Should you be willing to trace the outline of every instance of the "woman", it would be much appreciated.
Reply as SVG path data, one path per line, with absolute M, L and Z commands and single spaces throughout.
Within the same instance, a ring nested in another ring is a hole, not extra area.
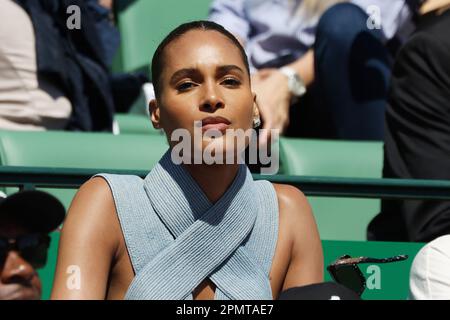
M 320 282 L 323 278 L 323 261 L 321 244 L 315 222 L 306 198 L 294 187 L 253 180 L 244 164 L 173 164 L 170 149 L 144 180 L 136 177 L 102 175 L 94 177 L 82 186 L 73 201 L 63 228 L 52 298 L 57 299 L 259 299 L 277 298 L 280 292 L 289 288 Z M 173 31 L 160 45 L 153 58 L 152 69 L 156 98 L 150 104 L 153 125 L 164 130 L 168 138 L 177 129 L 184 129 L 193 134 L 195 121 L 201 121 L 203 129 L 212 128 L 226 133 L 223 137 L 212 139 L 205 137 L 197 147 L 203 150 L 210 145 L 224 142 L 223 152 L 230 152 L 228 132 L 223 130 L 250 129 L 257 115 L 254 95 L 251 91 L 248 63 L 243 49 L 234 36 L 215 23 L 199 21 L 182 25 Z M 66 270 L 73 270 L 73 265 L 79 273 L 67 274 Z M 172 151 L 175 143 L 170 141 Z M 78 285 L 73 276 L 78 276 Z

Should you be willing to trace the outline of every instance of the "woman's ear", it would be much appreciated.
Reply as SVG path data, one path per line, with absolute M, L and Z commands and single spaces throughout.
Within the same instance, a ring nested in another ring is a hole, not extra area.
M 259 108 L 257 101 L 257 97 L 255 93 L 253 93 L 253 102 L 254 100 L 253 107 L 253 128 L 256 128 L 260 126 L 261 124 L 261 120 Z
M 252 92 L 253 100 L 253 118 L 254 118 L 258 116 L 259 116 L 259 109 L 257 101 L 257 96 L 255 92 Z
M 157 101 L 155 100 L 157 99 L 152 99 L 149 103 L 150 118 L 155 129 L 159 129 L 161 128 L 160 123 L 160 109 Z

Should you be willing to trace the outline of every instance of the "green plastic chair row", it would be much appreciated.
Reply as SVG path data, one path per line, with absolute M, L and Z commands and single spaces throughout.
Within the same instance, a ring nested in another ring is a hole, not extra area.
M 148 170 L 157 162 L 168 147 L 165 137 L 157 135 L 130 134 L 120 135 L 97 133 L 47 132 L 18 132 L 2 131 L 0 135 L 0 164 L 10 166 L 23 166 L 57 168 L 94 168 L 124 170 L 130 169 L 143 170 Z M 76 190 L 60 189 L 47 190 L 59 198 L 68 209 Z
M 136 114 L 116 114 L 115 119 L 117 122 L 119 130 L 119 134 L 151 134 L 162 135 L 162 130 L 154 129 L 149 117 L 144 115 Z
M 0 165 L 16 166 L 115 169 L 122 170 L 149 170 L 158 160 L 168 147 L 165 137 L 160 134 L 122 134 L 115 136 L 110 134 L 55 132 L 5 132 L 0 132 Z M 280 156 L 284 174 L 295 175 L 350 176 L 353 168 L 357 177 L 379 177 L 381 172 L 381 160 L 382 148 L 381 143 L 322 141 L 282 139 L 280 146 Z M 360 241 L 365 240 L 365 229 L 369 221 L 379 211 L 379 201 L 371 199 L 356 199 L 309 197 L 322 238 L 329 240 L 351 240 Z M 54 191 L 68 208 L 74 192 L 71 189 Z
M 0 132 L 0 165 L 58 168 L 101 168 L 101 170 L 149 170 L 159 159 L 168 147 L 165 137 L 157 134 L 122 134 L 115 136 L 110 134 L 88 133 L 53 132 Z M 352 165 L 345 158 L 338 155 L 350 148 L 348 154 L 354 155 L 356 149 L 365 147 L 365 143 L 341 143 L 338 148 L 333 148 L 333 143 L 326 141 L 315 141 L 282 139 L 281 144 L 281 161 L 296 161 L 296 167 L 289 165 L 284 166 L 286 173 L 306 174 L 310 175 L 320 173 L 320 167 L 326 165 L 325 159 L 333 159 L 333 155 L 337 155 L 338 160 L 333 161 L 334 166 Z M 345 211 L 336 210 L 336 205 L 327 206 L 327 200 L 315 212 L 322 238 L 328 240 L 364 240 L 364 230 L 367 222 L 359 217 L 365 214 L 362 208 L 352 211 L 351 202 L 348 202 L 349 210 Z M 72 189 L 44 189 L 62 200 L 67 209 L 76 191 Z M 45 281 L 44 292 L 48 295 L 50 286 L 48 282 L 53 278 L 51 262 L 47 270 L 43 269 L 42 274 Z M 345 171 L 341 168 L 335 172 L 323 170 L 328 174 L 333 175 Z M 370 168 L 361 169 L 361 175 L 367 174 L 370 178 Z M 349 252 L 337 251 L 333 255 L 333 259 L 340 255 Z M 314 201 L 320 202 L 323 198 L 309 199 L 315 206 Z M 371 163 L 360 158 L 359 162 L 369 164 Z M 56 245 L 51 251 L 56 255 Z M 375 201 L 359 199 L 353 201 Z M 333 201 L 343 201 L 346 199 L 337 199 Z M 310 157 L 309 161 L 304 159 Z

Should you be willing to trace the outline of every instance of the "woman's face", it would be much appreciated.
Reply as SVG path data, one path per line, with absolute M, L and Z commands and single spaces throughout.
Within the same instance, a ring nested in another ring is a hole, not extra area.
M 169 44 L 164 50 L 164 67 L 160 81 L 161 92 L 157 102 L 153 101 L 151 104 L 153 124 L 163 129 L 170 140 L 173 131 L 182 128 L 188 130 L 193 140 L 194 132 L 194 121 L 200 121 L 200 133 L 210 129 L 222 132 L 225 136 L 217 138 L 203 138 L 200 145 L 195 145 L 195 148 L 203 150 L 209 145 L 221 143 L 222 149 L 217 149 L 225 152 L 230 141 L 229 135 L 225 134 L 227 129 L 240 129 L 247 130 L 252 127 L 252 121 L 255 113 L 254 98 L 250 85 L 250 78 L 239 50 L 232 41 L 217 31 L 191 30 Z M 169 142 L 172 147 L 178 142 Z

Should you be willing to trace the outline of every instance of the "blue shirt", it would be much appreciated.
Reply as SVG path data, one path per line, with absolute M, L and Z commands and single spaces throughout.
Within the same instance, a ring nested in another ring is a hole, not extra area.
M 297 58 L 302 56 L 314 44 L 316 27 L 320 17 L 314 17 L 310 19 L 302 19 L 301 15 L 294 14 L 303 0 L 214 0 L 210 9 L 209 19 L 222 25 L 228 30 L 237 36 L 245 43 L 245 47 L 252 70 L 264 67 L 271 67 L 270 62 L 275 66 L 283 65 L 282 58 L 288 56 Z M 411 21 L 412 14 L 405 0 L 352 0 L 351 2 L 361 7 L 365 12 L 372 13 L 374 8 L 379 8 L 378 15 L 380 19 L 372 21 L 380 25 L 386 41 L 395 36 L 402 40 L 413 31 L 414 26 Z

